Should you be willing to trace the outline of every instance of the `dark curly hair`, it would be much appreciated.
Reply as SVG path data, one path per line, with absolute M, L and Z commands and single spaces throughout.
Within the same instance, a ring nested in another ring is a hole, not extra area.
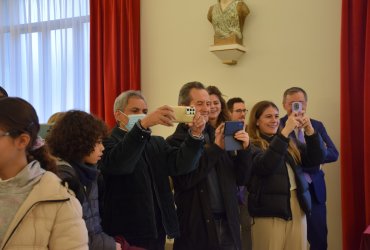
M 61 118 L 52 128 L 46 138 L 47 144 L 52 154 L 68 162 L 74 162 L 78 163 L 82 162 L 83 158 L 93 152 L 96 144 L 99 140 L 107 136 L 107 126 L 103 121 L 83 111 L 76 110 L 66 111 Z

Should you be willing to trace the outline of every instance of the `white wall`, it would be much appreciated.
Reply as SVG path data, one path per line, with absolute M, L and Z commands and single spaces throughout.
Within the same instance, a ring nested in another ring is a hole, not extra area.
M 231 66 L 222 64 L 217 57 L 207 50 L 213 42 L 213 28 L 206 18 L 209 6 L 216 4 L 216 0 L 188 0 L 184 1 L 168 0 L 141 0 L 141 16 L 142 90 L 148 101 L 149 107 L 152 110 L 164 104 L 176 105 L 179 88 L 186 82 L 196 80 L 208 85 L 217 85 L 228 98 L 238 96 L 245 99 L 249 109 L 258 101 L 265 99 L 273 101 L 281 107 L 281 114 L 284 115 L 281 104 L 283 91 L 287 88 L 293 86 L 303 87 L 309 95 L 308 112 L 310 116 L 323 121 L 328 131 L 338 148 L 340 140 L 339 112 L 340 104 L 340 74 L 339 67 L 340 23 L 341 1 L 335 0 L 318 1 L 320 0 L 302 1 L 287 0 L 277 1 L 250 0 L 246 2 L 251 12 L 247 18 L 244 30 L 244 43 L 249 51 L 242 56 L 237 65 Z M 329 249 L 336 250 L 341 248 L 341 226 L 340 171 L 339 162 L 324 165 L 327 181 L 328 199 Z M 174 128 L 154 127 L 154 133 L 166 136 L 172 132 Z

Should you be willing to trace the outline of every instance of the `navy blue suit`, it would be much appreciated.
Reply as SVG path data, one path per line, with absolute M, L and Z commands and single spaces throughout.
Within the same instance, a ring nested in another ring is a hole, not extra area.
M 312 181 L 309 187 L 312 203 L 311 215 L 307 215 L 307 235 L 311 250 L 327 250 L 327 231 L 326 208 L 326 188 L 324 176 L 324 172 L 320 169 L 320 165 L 312 168 L 303 170 L 310 175 Z M 334 144 L 327 133 L 325 128 L 322 122 L 312 119 L 310 119 L 313 127 L 321 136 L 327 148 L 327 154 L 325 159 L 323 163 L 328 163 L 337 161 L 339 154 Z M 287 120 L 287 116 L 280 119 L 280 126 L 284 127 Z M 291 138 L 296 138 L 294 131 L 290 135 Z

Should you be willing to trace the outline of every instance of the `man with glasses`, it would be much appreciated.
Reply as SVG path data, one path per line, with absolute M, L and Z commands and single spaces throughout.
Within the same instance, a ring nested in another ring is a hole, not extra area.
M 241 121 L 245 122 L 246 115 L 248 111 L 246 108 L 245 103 L 243 99 L 239 97 L 235 97 L 230 99 L 227 101 L 227 107 L 230 113 L 231 119 L 231 120 L 236 121 Z
M 251 219 L 248 210 L 247 202 L 248 198 L 248 194 L 246 186 L 239 186 L 237 194 L 239 204 L 240 216 L 241 231 L 242 249 L 244 250 L 248 250 L 252 249 L 251 232 Z M 248 112 L 246 108 L 245 103 L 243 99 L 239 97 L 235 97 L 227 100 L 227 107 L 230 113 L 231 121 L 240 121 L 245 122 L 246 116 Z

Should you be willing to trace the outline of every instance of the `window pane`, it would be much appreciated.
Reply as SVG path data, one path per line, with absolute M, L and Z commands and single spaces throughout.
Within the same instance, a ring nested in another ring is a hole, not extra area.
M 12 96 L 19 96 L 29 101 L 35 106 L 41 122 L 45 122 L 52 113 L 74 109 L 89 111 L 89 72 L 90 68 L 89 59 L 89 0 L 0 0 L 0 82 Z
M 0 83 L 5 85 L 3 86 L 6 87 L 8 86 L 4 83 L 9 83 L 9 73 L 10 69 L 9 58 L 10 48 L 9 44 L 10 38 L 10 33 L 0 33 L 0 79 Z

